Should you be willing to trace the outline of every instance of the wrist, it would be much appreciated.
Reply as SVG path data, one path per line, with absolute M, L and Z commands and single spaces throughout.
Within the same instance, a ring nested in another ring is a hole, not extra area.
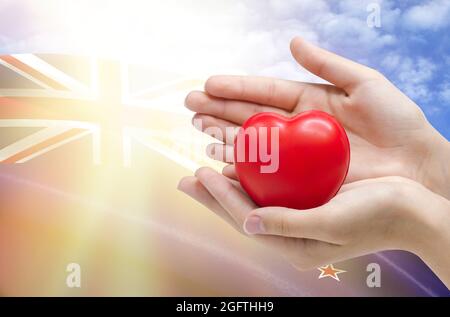
M 419 256 L 434 272 L 443 282 L 450 289 L 450 201 L 424 188 L 420 189 L 416 188 L 411 194 L 411 199 L 408 203 L 408 209 L 410 220 L 409 240 L 407 250 Z

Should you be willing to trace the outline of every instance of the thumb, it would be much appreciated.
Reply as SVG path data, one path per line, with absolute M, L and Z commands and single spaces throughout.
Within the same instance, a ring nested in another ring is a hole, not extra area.
M 377 78 L 382 78 L 381 74 L 373 69 L 357 63 L 316 46 L 306 41 L 300 37 L 295 37 L 290 44 L 290 49 L 293 56 L 298 63 L 310 72 L 327 81 L 349 92 L 359 84 L 367 80 Z
M 327 225 L 331 222 L 327 218 L 330 213 L 324 212 L 319 208 L 304 211 L 280 207 L 267 207 L 253 210 L 247 216 L 244 223 L 244 231 L 248 234 L 254 234 L 273 235 L 296 238 L 302 238 L 318 240 L 333 243 L 339 244 L 339 238 L 332 233 L 337 232 Z

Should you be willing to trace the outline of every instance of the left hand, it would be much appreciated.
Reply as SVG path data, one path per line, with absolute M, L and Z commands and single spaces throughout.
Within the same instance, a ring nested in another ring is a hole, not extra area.
M 302 211 L 278 207 L 258 208 L 240 187 L 238 182 L 216 172 L 209 168 L 203 167 L 196 172 L 195 177 L 186 177 L 181 180 L 178 188 L 201 203 L 224 219 L 239 231 L 257 239 L 279 251 L 296 267 L 302 270 L 310 269 L 332 263 L 385 249 L 402 249 L 415 253 L 431 263 L 440 263 L 433 268 L 444 268 L 443 272 L 437 272 L 445 282 L 450 283 L 449 259 L 443 258 L 433 241 L 440 241 L 446 246 L 450 245 L 450 239 L 441 237 L 443 232 L 450 232 L 450 204 L 448 200 L 435 194 L 418 183 L 402 177 L 386 177 L 362 180 L 344 185 L 336 196 L 325 205 L 308 210 Z

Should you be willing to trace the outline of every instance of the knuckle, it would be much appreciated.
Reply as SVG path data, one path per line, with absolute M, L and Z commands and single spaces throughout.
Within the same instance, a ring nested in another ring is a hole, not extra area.
M 239 82 L 239 94 L 241 97 L 245 97 L 247 93 L 247 90 L 245 78 L 246 77 L 240 76 L 238 80 Z
M 267 86 L 267 96 L 266 103 L 270 105 L 271 104 L 272 104 L 274 99 L 275 99 L 276 92 L 276 88 L 275 79 L 272 78 L 268 83 Z
M 230 102 L 227 103 L 224 99 L 222 99 L 218 101 L 219 103 L 219 107 L 217 107 L 216 114 L 219 118 L 226 118 L 228 117 L 229 105 L 230 107 L 234 104 Z
M 225 182 L 224 181 L 222 190 L 217 193 L 218 199 L 222 201 L 226 201 L 230 199 L 234 190 L 234 189 L 233 185 L 229 182 Z
M 278 223 L 278 230 L 282 235 L 289 236 L 292 232 L 292 228 L 291 224 L 290 219 L 285 212 L 281 212 L 283 213 L 280 213 Z

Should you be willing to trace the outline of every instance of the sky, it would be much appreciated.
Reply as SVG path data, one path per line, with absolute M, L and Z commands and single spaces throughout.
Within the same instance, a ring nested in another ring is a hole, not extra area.
M 93 54 L 155 65 L 188 74 L 241 73 L 270 76 L 299 80 L 320 81 L 299 67 L 290 55 L 289 46 L 290 39 L 299 35 L 337 53 L 379 70 L 422 108 L 428 119 L 446 138 L 450 140 L 450 1 L 442 0 L 417 1 L 363 0 L 328 1 L 320 0 L 300 0 L 278 1 L 274 0 L 222 1 L 192 0 L 188 1 L 100 0 L 0 0 L 0 54 L 45 52 L 89 55 Z M 374 4 L 380 8 L 380 26 L 368 27 L 367 19 L 373 9 Z
M 271 76 L 295 80 L 321 82 L 318 78 L 298 66 L 290 54 L 289 43 L 293 37 L 299 35 L 329 50 L 379 70 L 422 108 L 428 119 L 446 138 L 450 138 L 450 0 L 407 1 L 371 0 L 192 0 L 0 0 L 0 54 L 25 53 L 50 53 L 92 55 L 115 58 L 138 64 L 145 64 L 180 73 L 185 77 L 200 77 L 220 73 L 233 73 Z M 168 197 L 171 204 L 167 209 L 175 212 L 170 226 L 183 223 L 194 233 L 197 229 L 188 218 L 199 207 L 192 202 L 180 209 L 177 200 L 172 198 L 172 183 L 167 182 L 167 187 L 159 185 L 158 176 L 178 178 L 179 169 L 167 172 L 169 165 L 162 165 L 155 177 L 143 177 L 140 170 L 139 179 L 154 180 L 163 194 L 154 196 L 162 200 Z M 425 281 L 431 273 L 409 258 L 403 261 L 400 254 L 394 263 L 411 265 L 397 274 L 401 278 L 408 274 L 419 276 L 417 266 L 423 272 Z M 380 26 L 369 27 L 367 19 L 374 7 L 380 8 Z M 129 265 L 129 258 L 118 252 L 115 258 L 121 271 L 124 258 Z M 167 205 L 144 198 L 155 210 Z M 132 240 L 130 250 L 144 245 Z M 428 279 L 425 289 L 437 283 Z M 392 289 L 405 287 L 400 283 L 396 283 Z M 12 205 L 17 203 L 16 196 L 10 199 Z M 212 232 L 216 232 L 216 226 L 207 227 Z M 242 240 L 236 240 L 236 245 L 242 246 Z M 82 187 L 89 187 L 83 178 Z M 145 192 L 147 187 L 135 186 Z M 34 204 L 29 210 L 35 211 Z M 85 232 L 81 230 L 85 242 Z M 119 278 L 125 274 L 115 274 Z M 198 225 L 203 227 L 204 220 Z

